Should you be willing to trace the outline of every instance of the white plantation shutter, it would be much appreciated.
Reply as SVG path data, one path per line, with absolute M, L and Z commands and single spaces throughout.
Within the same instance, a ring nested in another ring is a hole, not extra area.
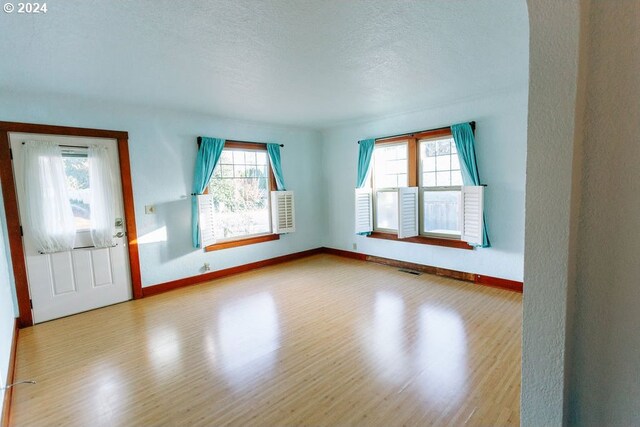
M 200 241 L 200 245 L 202 249 L 213 244 L 216 242 L 214 231 L 215 217 L 214 200 L 213 195 L 209 194 L 197 195 Z
M 371 189 L 363 188 L 359 188 L 355 190 L 355 233 L 364 233 L 371 232 L 373 228 L 372 207 L 372 194 Z
M 405 238 L 417 236 L 419 234 L 418 225 L 418 187 L 402 187 L 398 189 L 398 238 Z
M 471 244 L 478 245 L 482 245 L 483 241 L 483 206 L 484 186 L 463 186 L 461 194 L 461 203 L 460 212 L 461 218 L 460 222 L 461 226 L 461 240 L 465 241 Z
M 271 198 L 272 220 L 274 234 L 278 234 L 295 232 L 295 220 L 294 197 L 294 193 L 291 191 L 271 191 Z

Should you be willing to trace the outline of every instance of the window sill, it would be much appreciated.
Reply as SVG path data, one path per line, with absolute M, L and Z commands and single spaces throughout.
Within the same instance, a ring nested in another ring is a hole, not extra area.
M 459 240 L 421 236 L 399 239 L 395 233 L 372 232 L 368 237 L 373 238 L 405 242 L 423 244 L 432 245 L 455 248 L 469 250 L 473 250 L 473 247 L 468 244 L 467 242 Z
M 205 252 L 209 252 L 219 250 L 248 245 L 275 240 L 279 240 L 279 234 L 268 234 L 264 235 L 256 236 L 246 238 L 242 238 L 237 240 L 227 241 L 216 243 L 212 245 L 205 247 Z

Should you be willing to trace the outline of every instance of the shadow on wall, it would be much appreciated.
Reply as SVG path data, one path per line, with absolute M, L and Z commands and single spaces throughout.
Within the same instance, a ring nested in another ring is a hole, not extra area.
M 158 223 L 163 224 L 166 228 L 167 241 L 161 248 L 160 255 L 162 262 L 164 262 L 179 258 L 194 251 L 191 242 L 191 199 L 188 197 L 183 199 L 167 202 L 156 205 L 156 212 Z
M 161 261 L 165 262 L 176 259 L 189 254 L 195 250 L 191 244 L 191 202 L 189 196 L 183 199 L 155 204 L 155 221 L 156 225 L 153 230 L 144 234 L 138 238 L 138 245 L 150 245 L 154 244 L 158 246 Z
M 505 200 L 524 200 L 524 192 L 507 188 L 500 184 L 495 184 L 485 193 L 486 197 L 485 206 L 488 206 L 487 213 L 488 230 L 492 246 L 491 250 L 499 250 L 503 252 L 519 254 L 523 252 L 524 239 L 524 235 L 520 236 L 519 240 L 512 237 L 520 230 L 524 230 L 524 213 L 518 210 L 518 205 L 511 203 L 506 203 Z M 490 208 L 497 205 L 502 207 L 499 211 Z

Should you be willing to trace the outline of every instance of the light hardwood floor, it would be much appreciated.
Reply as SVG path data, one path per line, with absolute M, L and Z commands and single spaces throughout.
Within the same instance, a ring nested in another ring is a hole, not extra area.
M 14 390 L 11 421 L 14 426 L 253 425 L 364 425 L 368 426 L 441 425 L 519 425 L 521 333 L 521 294 L 428 275 L 414 276 L 389 267 L 326 255 L 320 255 L 136 301 L 129 302 L 45 323 L 19 332 L 16 379 L 36 379 L 37 385 L 18 385 Z

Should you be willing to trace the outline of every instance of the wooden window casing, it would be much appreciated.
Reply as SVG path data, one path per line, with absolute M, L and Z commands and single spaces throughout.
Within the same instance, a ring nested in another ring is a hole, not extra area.
M 217 242 L 204 248 L 206 252 L 208 252 L 259 243 L 269 241 L 277 240 L 281 237 L 277 234 L 270 232 L 243 237 L 225 239 Z M 236 149 L 262 151 L 267 152 L 266 144 L 262 143 L 255 143 L 236 141 L 226 141 L 223 149 Z M 276 190 L 277 187 L 268 156 L 267 157 L 267 165 L 269 188 L 269 193 Z M 208 193 L 208 184 L 205 193 Z M 271 222 L 271 213 L 269 219 Z
M 419 145 L 418 141 L 425 139 L 439 139 L 453 136 L 449 127 L 431 130 L 385 138 L 376 139 L 375 145 L 407 143 L 407 154 L 408 170 L 407 185 L 410 187 L 418 187 L 420 181 L 418 175 L 420 173 L 419 160 Z M 423 234 L 414 237 L 399 239 L 396 231 L 380 230 L 375 228 L 376 222 L 375 218 L 376 212 L 375 200 L 373 201 L 374 223 L 374 230 L 368 237 L 373 238 L 439 246 L 472 250 L 473 247 L 458 238 L 452 238 L 428 236 Z M 423 219 L 422 206 L 420 206 L 420 230 L 422 230 L 423 224 Z M 374 196 L 377 189 L 372 186 Z

